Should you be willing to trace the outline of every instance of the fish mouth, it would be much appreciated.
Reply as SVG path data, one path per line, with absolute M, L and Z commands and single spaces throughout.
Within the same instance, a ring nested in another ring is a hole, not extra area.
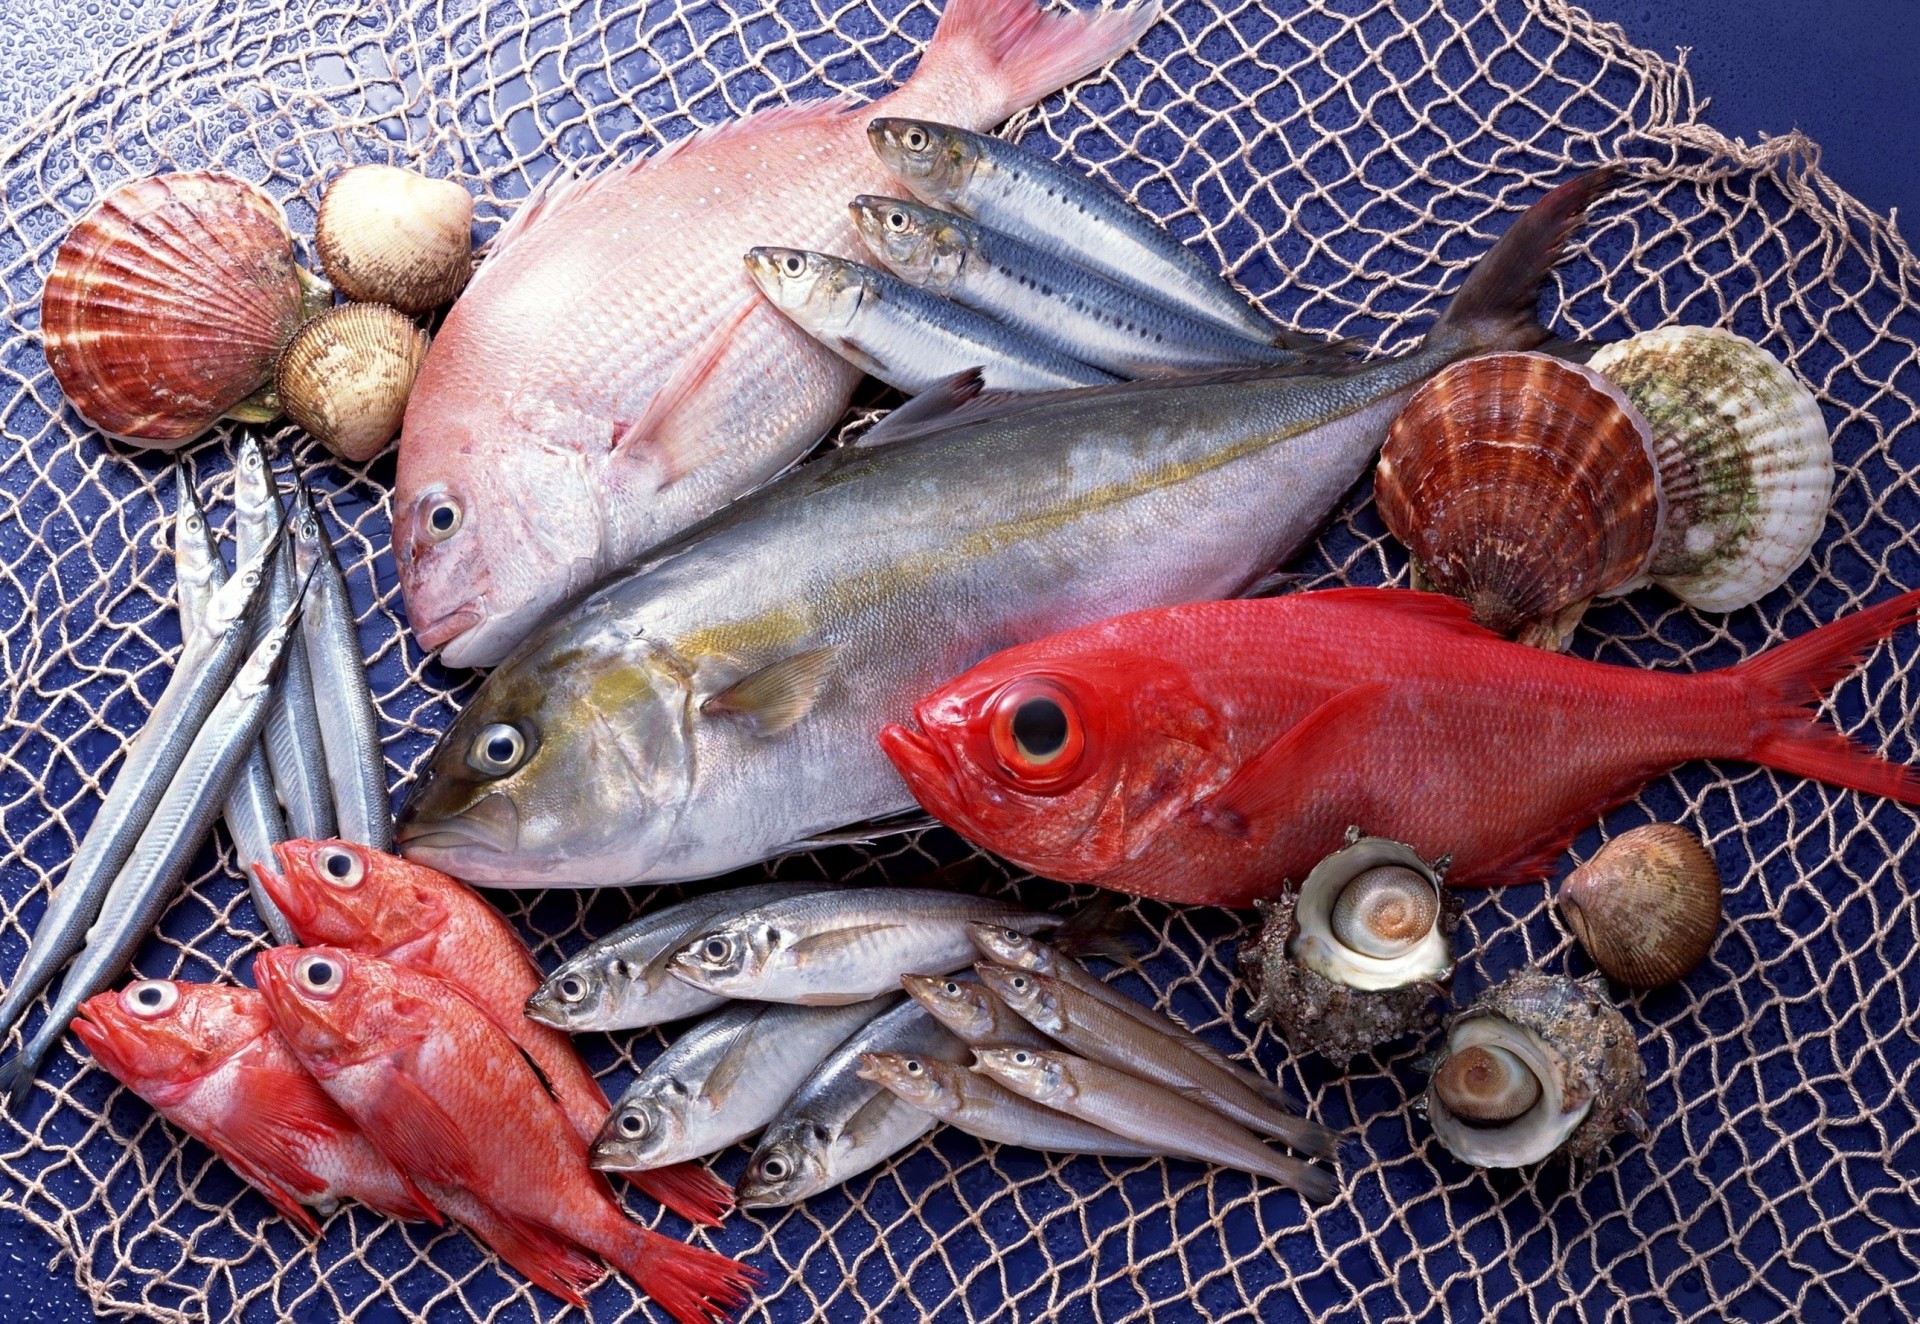
M 446 817 L 422 821 L 404 814 L 396 825 L 395 838 L 405 857 L 418 858 L 424 853 L 478 850 L 497 855 L 512 854 L 519 845 L 519 820 L 517 808 L 505 792 L 495 791 L 486 795 L 464 810 Z
M 468 665 L 448 657 L 448 649 L 456 649 L 461 638 L 480 628 L 486 621 L 485 613 L 476 600 L 468 600 L 428 622 L 414 624 L 414 634 L 422 648 L 429 652 L 441 653 L 443 664 L 450 666 Z
M 884 726 L 878 736 L 879 744 L 915 798 L 926 810 L 955 828 L 964 831 L 968 816 L 961 810 L 958 780 L 955 770 L 937 742 L 917 729 L 895 723 Z
M 266 862 L 254 862 L 253 872 L 263 890 L 303 941 L 315 916 L 304 889 L 295 885 L 288 876 L 273 869 Z M 278 843 L 274 849 L 285 864 L 284 848 L 289 843 Z

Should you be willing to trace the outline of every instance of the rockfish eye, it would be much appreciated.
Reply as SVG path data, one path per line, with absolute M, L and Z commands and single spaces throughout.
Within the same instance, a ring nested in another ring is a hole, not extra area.
M 1080 763 L 1085 741 L 1083 725 L 1073 699 L 1062 689 L 1045 681 L 1022 681 L 1009 686 L 994 701 L 991 729 L 994 751 L 1002 767 L 1017 781 L 1034 788 L 1055 785 L 1073 774 Z
M 365 869 L 364 862 L 356 852 L 342 847 L 328 846 L 317 852 L 315 858 L 323 878 L 331 884 L 344 888 L 356 887 L 364 879 Z
M 128 1012 L 142 1019 L 156 1019 L 171 1012 L 178 1003 L 179 993 L 177 986 L 171 981 L 155 979 L 141 981 L 129 987 L 121 996 L 121 1003 Z
M 931 144 L 931 138 L 925 129 L 916 125 L 907 129 L 902 138 L 903 145 L 911 152 L 924 152 Z
M 781 260 L 781 268 L 784 274 L 791 278 L 798 278 L 805 272 L 805 262 L 798 254 L 789 254 Z
M 458 501 L 450 495 L 442 495 L 432 500 L 425 510 L 424 522 L 428 532 L 437 541 L 443 541 L 453 535 L 459 528 L 462 520 L 462 509 Z
M 506 775 L 518 767 L 526 751 L 526 738 L 516 727 L 505 723 L 494 723 L 482 729 L 475 739 L 468 758 L 469 765 L 477 771 L 494 776 Z
M 584 999 L 587 991 L 585 981 L 577 975 L 568 975 L 559 982 L 558 991 L 563 1000 L 570 1003 L 575 1003 Z
M 622 1114 L 618 1126 L 621 1134 L 630 1139 L 637 1139 L 645 1135 L 649 1128 L 647 1119 L 643 1114 L 636 1112 L 627 1112 Z
M 344 973 L 338 962 L 329 957 L 316 955 L 303 958 L 295 967 L 295 977 L 307 991 L 325 997 L 330 997 L 339 991 Z

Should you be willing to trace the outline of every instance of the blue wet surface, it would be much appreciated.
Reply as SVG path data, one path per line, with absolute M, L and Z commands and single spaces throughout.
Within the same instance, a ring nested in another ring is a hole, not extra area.
M 1920 155 L 1913 147 L 1920 124 L 1920 90 L 1913 73 L 1920 50 L 1920 7 L 1911 0 L 1852 0 L 1845 4 L 1782 0 L 1688 0 L 1650 5 L 1642 0 L 1594 0 L 1588 7 L 1599 17 L 1621 23 L 1637 42 L 1668 54 L 1681 45 L 1693 47 L 1689 62 L 1701 93 L 1714 99 L 1707 119 L 1728 134 L 1749 139 L 1800 127 L 1823 146 L 1823 165 L 1845 187 L 1877 210 L 1899 208 L 1908 235 L 1920 221 Z M 108 51 L 165 21 L 173 0 L 103 4 L 96 0 L 0 0 L 0 19 L 9 31 L 8 58 L 0 63 L 0 137 L 12 132 L 67 84 L 87 76 Z M 54 1263 L 55 1245 L 14 1214 L 0 1212 L 0 1320 L 12 1324 L 60 1324 L 93 1318 L 66 1262 Z M 1687 1283 L 1676 1283 L 1676 1306 L 1697 1306 L 1684 1300 Z

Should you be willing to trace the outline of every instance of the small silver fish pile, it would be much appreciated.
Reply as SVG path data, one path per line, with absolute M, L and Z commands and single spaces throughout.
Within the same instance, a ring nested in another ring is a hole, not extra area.
M 292 516 L 284 517 L 274 478 L 256 440 L 242 444 L 233 478 L 238 569 L 230 576 L 199 499 L 181 469 L 174 527 L 177 598 L 183 644 L 172 675 L 47 906 L 20 968 L 0 1003 L 0 1037 L 20 1026 L 31 1004 L 67 965 L 58 994 L 35 1034 L 0 1071 L 9 1107 L 22 1106 L 40 1065 L 85 1000 L 116 981 L 170 902 L 216 818 L 224 817 L 260 919 L 279 944 L 295 940 L 285 918 L 251 876 L 253 862 L 272 862 L 272 844 L 292 837 L 343 837 L 386 851 L 392 844 L 391 812 L 377 723 L 344 577 L 303 486 L 296 483 Z
M 1273 323 L 1194 252 L 1116 195 L 1071 169 L 992 137 L 926 121 L 880 117 L 868 127 L 874 151 L 918 202 L 863 194 L 849 205 L 856 228 L 883 270 L 822 253 L 777 247 L 755 248 L 745 258 L 749 273 L 770 301 L 801 328 L 870 374 L 912 395 L 973 367 L 989 391 L 1034 392 L 1227 368 L 1328 367 L 1343 359 L 1346 347 L 1318 341 Z
M 1110 933 L 1113 910 L 1099 902 L 1067 920 L 940 888 L 843 888 L 817 884 L 767 884 L 696 898 L 649 915 L 589 947 L 556 970 L 527 1003 L 530 1018 L 572 1031 L 640 1027 L 706 1014 L 641 1073 L 616 1104 L 591 1151 L 596 1168 L 638 1172 L 705 1157 L 759 1134 L 736 1198 L 745 1207 L 786 1206 L 840 1184 L 897 1153 L 942 1121 L 995 1142 L 1107 1156 L 1196 1158 L 1263 1173 L 1314 1199 L 1331 1198 L 1329 1174 L 1269 1149 L 1253 1133 L 1269 1134 L 1315 1157 L 1332 1154 L 1333 1134 L 1292 1114 L 1279 1089 L 1088 974 L 1067 952 L 1122 951 Z M 1076 1073 L 1077 1099 L 1028 1092 L 1013 1076 L 986 1074 L 999 1053 L 1029 1054 Z M 1058 946 L 1036 936 L 1051 929 Z

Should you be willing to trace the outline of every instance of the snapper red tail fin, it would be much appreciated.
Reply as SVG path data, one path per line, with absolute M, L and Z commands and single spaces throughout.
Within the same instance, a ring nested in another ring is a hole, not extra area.
M 1140 0 L 1127 8 L 1091 12 L 1047 11 L 1035 0 L 949 0 L 927 49 L 907 88 L 907 100 L 890 103 L 889 113 L 908 113 L 984 130 L 1114 60 L 1135 43 L 1160 14 L 1160 0 Z
M 1890 762 L 1851 742 L 1846 736 L 1815 718 L 1807 709 L 1860 664 L 1873 645 L 1920 616 L 1920 591 L 1913 591 L 1856 612 L 1764 653 L 1731 670 L 1752 689 L 1774 723 L 1761 733 L 1746 757 L 1777 770 L 1905 803 L 1920 805 L 1920 769 Z
M 758 1272 L 727 1257 L 633 1225 L 625 1253 L 612 1257 L 617 1267 L 682 1324 L 712 1324 L 726 1319 L 746 1298 L 761 1276 Z
M 734 1207 L 733 1191 L 698 1162 L 688 1161 L 657 1169 L 623 1173 L 635 1186 L 666 1208 L 698 1225 L 718 1227 L 724 1215 Z

